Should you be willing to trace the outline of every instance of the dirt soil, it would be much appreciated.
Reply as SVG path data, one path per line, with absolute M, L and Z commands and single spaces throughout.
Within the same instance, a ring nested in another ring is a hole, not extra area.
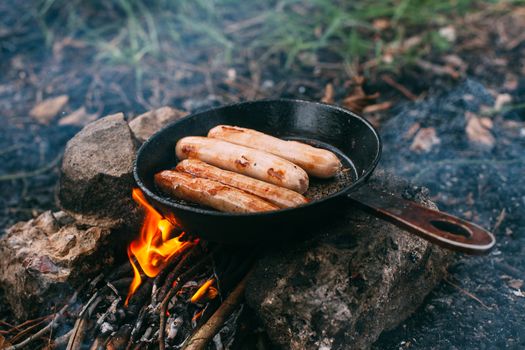
M 459 256 L 446 279 L 431 293 L 418 311 L 402 325 L 382 335 L 375 347 L 379 349 L 478 349 L 525 348 L 525 296 L 525 119 L 525 13 L 523 8 L 509 13 L 484 13 L 468 17 L 456 25 L 456 43 L 449 52 L 389 73 L 360 69 L 352 77 L 342 64 L 292 71 L 282 71 L 283 61 L 277 58 L 254 70 L 250 62 L 256 62 L 256 57 L 246 57 L 247 65 L 236 67 L 237 84 L 227 81 L 227 67 L 215 67 L 204 75 L 196 66 L 208 67 L 206 56 L 197 54 L 187 58 L 194 66 L 184 68 L 184 77 L 165 84 L 163 70 L 146 78 L 160 81 L 157 89 L 174 92 L 157 100 L 155 91 L 138 91 L 134 71 L 119 65 L 98 66 L 93 57 L 92 49 L 66 38 L 52 48 L 47 47 L 37 26 L 26 19 L 27 4 L 17 2 L 16 6 L 2 6 L 3 15 L 0 19 L 0 231 L 20 220 L 27 220 L 48 209 L 56 209 L 55 188 L 58 178 L 58 167 L 65 144 L 86 122 L 121 110 L 129 118 L 152 108 L 166 104 L 192 111 L 248 98 L 291 97 L 326 101 L 357 109 L 365 108 L 364 115 L 377 126 L 384 140 L 384 155 L 381 166 L 428 188 L 439 207 L 493 230 L 498 240 L 497 247 L 486 257 Z M 0 302 L 0 319 L 10 320 L 9 312 Z M 376 92 L 381 93 L 378 99 L 366 98 Z M 366 75 L 365 82 L 355 76 Z

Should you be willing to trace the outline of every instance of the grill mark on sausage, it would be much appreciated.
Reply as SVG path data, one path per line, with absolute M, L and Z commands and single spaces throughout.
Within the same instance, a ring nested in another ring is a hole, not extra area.
M 270 168 L 267 170 L 267 174 L 272 177 L 277 178 L 277 179 L 282 181 L 283 180 L 285 176 L 285 172 L 282 170 L 274 170 L 274 168 Z
M 218 195 L 216 194 L 223 190 L 227 190 L 229 188 L 225 186 L 217 186 L 213 188 L 211 188 L 208 192 L 209 194 L 213 196 Z
M 235 164 L 242 168 L 244 168 L 248 167 L 250 162 L 248 158 L 246 158 L 243 154 L 240 159 L 236 159 L 235 162 Z
M 193 153 L 195 153 L 195 147 L 191 145 L 183 145 L 182 150 L 183 153 L 189 155 Z

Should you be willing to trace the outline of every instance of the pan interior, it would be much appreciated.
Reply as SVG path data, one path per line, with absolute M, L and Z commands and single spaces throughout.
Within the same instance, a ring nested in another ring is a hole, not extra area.
M 337 173 L 335 177 L 327 179 L 323 179 L 309 176 L 309 187 L 304 196 L 313 201 L 319 200 L 338 192 L 349 186 L 358 179 L 357 171 L 351 159 L 345 155 L 342 151 L 333 146 L 317 140 L 297 137 L 293 137 L 291 138 L 284 138 L 309 144 L 315 147 L 327 149 L 336 154 L 342 163 L 342 167 L 341 171 Z

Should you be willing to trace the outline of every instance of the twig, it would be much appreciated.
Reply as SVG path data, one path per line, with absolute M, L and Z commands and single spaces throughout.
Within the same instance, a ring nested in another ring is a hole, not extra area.
M 404 96 L 413 101 L 416 101 L 418 97 L 415 95 L 409 90 L 404 86 L 397 82 L 389 76 L 387 75 L 382 75 L 381 78 L 384 82 L 396 89 L 404 95 Z
M 444 281 L 457 289 L 469 297 L 473 299 L 483 306 L 484 307 L 490 310 L 492 309 L 488 306 L 476 296 L 470 292 L 462 288 L 458 285 L 452 282 L 445 278 Z
M 24 148 L 26 146 L 19 144 L 15 144 L 15 145 L 8 147 L 0 151 L 0 156 L 16 150 Z
M 159 340 L 159 350 L 165 350 L 165 339 L 164 339 L 166 320 L 166 316 L 168 304 L 171 299 L 195 273 L 207 263 L 208 263 L 212 256 L 213 252 L 206 256 L 184 273 L 178 278 L 176 286 L 170 289 L 166 296 L 164 298 L 160 306 L 159 334 L 158 338 Z
M 1 331 L 0 333 L 6 335 L 16 330 L 16 331 L 20 331 L 24 326 L 29 325 L 33 323 L 36 323 L 41 324 L 43 320 L 44 321 L 52 316 L 52 315 L 53 314 L 45 316 L 39 317 L 35 319 L 25 321 L 22 323 L 18 325 L 12 325 L 7 322 L 3 321 L 0 321 L 0 324 L 7 325 L 5 326 L 11 327 L 10 329 L 5 331 Z
M 175 280 L 181 272 L 184 266 L 188 261 L 190 259 L 195 255 L 197 250 L 197 246 L 193 246 L 195 247 L 190 248 L 186 254 L 182 257 L 175 267 L 167 276 L 163 287 L 158 290 L 157 296 L 163 299 L 171 286 Z M 155 305 L 157 299 L 155 297 Z
M 85 335 L 85 331 L 87 327 L 89 318 L 92 314 L 95 309 L 102 299 L 100 296 L 95 299 L 91 298 L 79 315 L 79 317 L 75 323 L 72 334 L 69 340 L 66 350 L 81 350 L 82 346 Z M 96 296 L 96 293 L 93 295 Z
M 52 160 L 49 164 L 41 168 L 32 171 L 26 172 L 20 172 L 11 174 L 1 175 L 0 178 L 0 182 L 7 181 L 15 180 L 32 177 L 45 173 L 53 169 L 60 161 L 62 157 L 62 154 L 59 154 L 56 158 Z
M 505 263 L 496 261 L 493 263 L 495 267 L 507 274 L 520 279 L 524 279 L 525 277 L 524 273 L 518 269 Z
M 506 215 L 506 210 L 507 209 L 503 208 L 497 218 L 494 226 L 492 230 L 490 230 L 494 233 L 496 232 L 505 219 Z
M 49 316 L 37 322 L 22 330 L 17 334 L 13 336 L 10 340 L 11 343 L 18 341 L 18 339 L 23 338 L 23 336 L 27 333 L 31 331 L 35 328 L 39 326 L 52 316 Z
M 106 311 L 98 318 L 96 322 L 96 326 L 97 328 L 100 327 L 105 320 L 109 314 L 117 312 L 116 311 L 116 309 L 118 304 L 121 300 L 121 297 L 119 297 L 114 300 Z
M 200 350 L 205 349 L 208 344 L 222 327 L 227 319 L 235 309 L 244 295 L 244 292 L 246 288 L 246 282 L 251 272 L 250 270 L 247 274 L 221 305 L 207 322 L 191 337 L 183 348 L 185 350 Z
M 23 348 L 34 340 L 38 339 L 48 332 L 52 327 L 56 326 L 58 320 L 60 320 L 64 313 L 68 308 L 69 306 L 75 302 L 78 295 L 78 291 L 76 291 L 66 304 L 65 304 L 53 318 L 52 321 L 38 332 L 33 335 L 25 340 L 19 343 L 6 348 L 3 350 L 14 350 Z
M 66 350 L 76 350 L 81 348 L 87 324 L 87 320 L 85 317 L 81 316 L 81 317 L 77 319 L 74 326 L 67 345 Z
M 421 68 L 425 70 L 431 71 L 433 73 L 437 75 L 447 75 L 455 79 L 459 79 L 460 75 L 457 71 L 448 66 L 443 66 L 437 65 L 427 61 L 421 59 L 417 59 L 416 64 Z
M 73 332 L 73 329 L 71 329 L 71 330 L 64 334 L 60 336 L 53 340 L 53 342 L 48 348 L 53 349 L 62 348 L 67 345 L 68 342 Z
M 129 350 L 135 341 L 136 335 L 140 330 L 141 329 L 144 318 L 147 313 L 149 307 L 150 309 L 151 305 L 150 303 L 150 305 L 146 305 L 141 309 L 137 318 L 137 320 L 130 334 L 130 338 L 127 345 L 126 350 Z

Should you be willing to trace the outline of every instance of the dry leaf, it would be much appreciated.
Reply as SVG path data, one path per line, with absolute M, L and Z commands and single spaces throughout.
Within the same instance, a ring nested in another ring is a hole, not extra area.
M 367 106 L 363 109 L 363 113 L 373 113 L 389 109 L 390 108 L 392 104 L 390 101 L 385 101 L 387 102 L 384 102 Z
M 503 94 L 498 94 L 496 97 L 494 105 L 494 110 L 497 111 L 501 111 L 502 107 L 507 104 L 511 102 L 512 102 L 512 96 L 509 94 L 505 93 Z
M 410 150 L 420 153 L 425 153 L 430 151 L 434 145 L 440 144 L 441 142 L 436 133 L 436 131 L 432 126 L 427 128 L 422 128 L 417 132 L 411 145 Z
M 467 65 L 459 56 L 454 54 L 449 54 L 451 55 L 447 55 L 443 56 L 443 60 L 447 63 L 455 67 L 466 69 Z
M 47 124 L 63 109 L 68 102 L 69 99 L 67 95 L 60 95 L 60 96 L 49 98 L 39 103 L 32 108 L 29 114 L 39 122 L 43 124 Z
M 420 128 L 420 124 L 421 123 L 417 122 L 413 124 L 412 124 L 405 134 L 403 135 L 403 139 L 406 140 L 408 140 L 412 138 Z
M 329 83 L 325 86 L 325 90 L 323 98 L 322 97 L 321 102 L 328 103 L 334 103 L 334 89 L 332 84 L 330 83 Z
M 523 280 L 519 279 L 512 279 L 507 282 L 509 286 L 510 287 L 516 289 L 521 289 L 521 288 L 523 285 Z
M 65 125 L 84 126 L 93 121 L 97 119 L 97 114 L 91 114 L 87 113 L 85 107 L 82 107 L 63 117 L 58 121 L 58 125 Z
M 371 104 L 379 95 L 379 93 L 375 93 L 371 95 L 368 95 L 365 93 L 363 88 L 364 78 L 359 76 L 354 78 L 354 86 L 351 92 L 343 101 L 343 105 L 353 111 L 359 113 L 361 113 L 365 107 Z
M 469 140 L 474 143 L 490 147 L 494 147 L 495 139 L 490 130 L 492 127 L 492 121 L 488 118 L 480 118 L 472 112 L 466 111 L 465 116 L 467 119 L 466 133 Z

